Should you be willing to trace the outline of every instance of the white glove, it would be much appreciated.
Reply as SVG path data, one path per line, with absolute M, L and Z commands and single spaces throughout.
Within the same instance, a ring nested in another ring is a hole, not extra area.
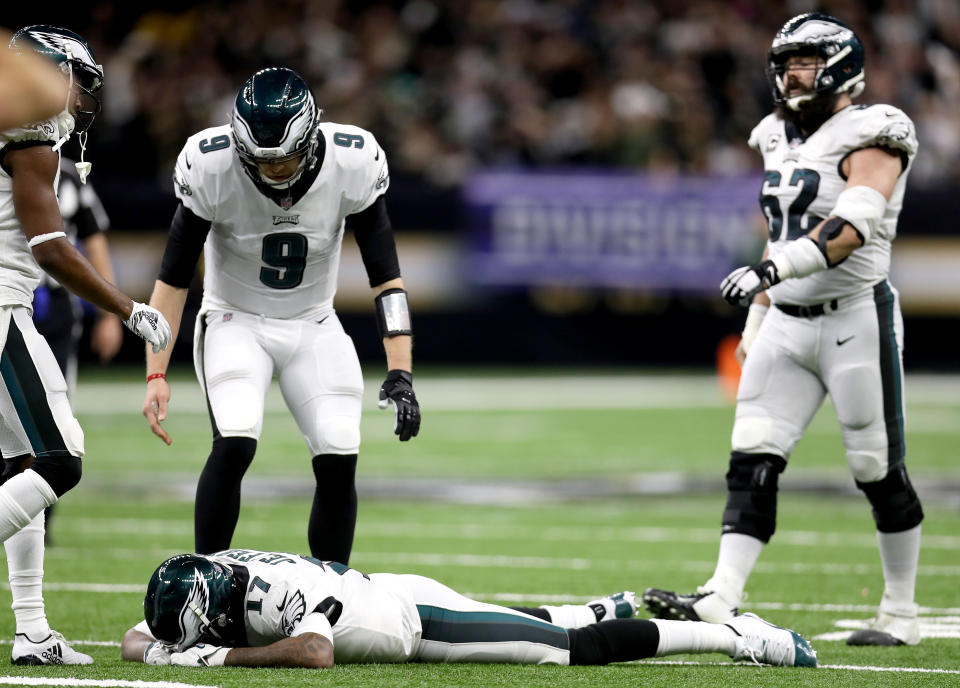
M 202 644 L 202 643 L 193 646 L 182 652 L 174 653 L 170 655 L 170 660 L 173 665 L 186 666 L 223 666 L 225 658 L 231 648 Z
M 163 643 L 159 641 L 154 641 L 149 644 L 145 650 L 143 660 L 145 664 L 158 666 L 171 664 L 171 653 Z
M 172 331 L 164 316 L 156 309 L 142 303 L 134 301 L 130 317 L 124 321 L 124 325 L 140 337 L 152 345 L 153 353 L 157 353 L 166 348 L 172 338 Z
M 780 282 L 781 278 L 776 265 L 772 260 L 766 260 L 759 264 L 740 267 L 730 273 L 721 283 L 721 292 L 724 299 L 732 305 L 748 306 L 756 294 Z

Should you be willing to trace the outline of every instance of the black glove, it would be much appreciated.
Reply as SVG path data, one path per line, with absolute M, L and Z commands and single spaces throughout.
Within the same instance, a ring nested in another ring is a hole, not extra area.
M 389 371 L 386 379 L 380 389 L 378 406 L 382 409 L 386 408 L 389 402 L 393 402 L 395 409 L 395 426 L 394 431 L 399 437 L 400 441 L 406 441 L 418 434 L 421 421 L 420 409 L 412 385 L 412 373 L 396 369 Z
M 772 260 L 766 260 L 759 264 L 741 267 L 731 272 L 721 283 L 721 290 L 723 298 L 732 305 L 748 306 L 756 294 L 780 282 L 778 271 Z

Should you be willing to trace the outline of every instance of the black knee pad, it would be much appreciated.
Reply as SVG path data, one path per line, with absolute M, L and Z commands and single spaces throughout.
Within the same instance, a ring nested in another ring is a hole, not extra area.
M 34 458 L 31 468 L 47 482 L 59 498 L 77 484 L 80 480 L 82 473 L 81 459 L 65 452 L 39 457 Z
M 869 483 L 856 482 L 858 488 L 864 492 L 872 506 L 872 512 L 878 532 L 893 533 L 908 530 L 920 524 L 924 516 L 919 499 L 907 475 L 905 465 L 901 463 L 893 467 L 882 480 Z
M 781 457 L 770 454 L 749 454 L 733 451 L 731 455 L 730 467 L 726 475 L 728 490 L 728 499 L 722 518 L 723 533 L 738 533 L 753 536 L 767 543 L 775 532 L 776 522 L 778 478 L 786 466 L 786 461 Z

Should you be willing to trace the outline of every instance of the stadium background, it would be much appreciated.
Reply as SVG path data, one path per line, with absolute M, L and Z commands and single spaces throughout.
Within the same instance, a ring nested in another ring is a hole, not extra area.
M 867 90 L 860 102 L 893 102 L 915 119 L 921 144 L 894 247 L 893 280 L 904 296 L 910 469 L 927 512 L 918 594 L 927 641 L 898 653 L 846 650 L 835 634 L 870 618 L 882 586 L 870 510 L 851 482 L 830 405 L 816 418 L 781 483 L 781 530 L 751 580 L 749 608 L 814 637 L 822 662 L 916 673 L 845 673 L 843 685 L 954 685 L 957 674 L 960 482 L 954 457 L 960 440 L 957 339 L 960 310 L 960 194 L 960 8 L 954 0 L 729 1 L 527 0 L 158 3 L 98 2 L 46 9 L 4 8 L 4 24 L 58 23 L 87 36 L 106 70 L 105 107 L 91 134 L 92 179 L 114 222 L 110 238 L 119 283 L 137 298 L 149 296 L 175 203 L 170 178 L 174 159 L 188 134 L 225 121 L 239 85 L 257 68 L 282 63 L 304 73 L 329 118 L 372 130 L 390 158 L 389 204 L 415 319 L 417 388 L 426 413 L 421 437 L 400 445 L 373 406 L 383 367 L 366 281 L 353 240 L 347 237 L 336 306 L 361 355 L 367 380 L 359 484 L 361 507 L 353 565 L 361 569 L 426 573 L 485 600 L 513 603 L 580 601 L 623 587 L 696 586 L 713 570 L 732 410 L 713 379 L 718 344 L 740 331 L 745 313 L 719 302 L 717 284 L 728 269 L 758 255 L 764 232 L 756 201 L 762 171 L 745 138 L 770 105 L 762 68 L 770 39 L 787 17 L 822 8 L 850 22 L 867 47 Z M 142 345 L 129 332 L 119 362 L 103 368 L 85 351 L 75 409 L 88 437 L 84 480 L 61 506 L 47 558 L 46 598 L 55 625 L 98 659 L 91 678 L 198 681 L 197 673 L 127 666 L 117 661 L 116 641 L 133 620 L 146 578 L 158 560 L 192 546 L 191 504 L 197 476 L 209 449 L 209 420 L 189 363 L 189 313 L 175 353 L 170 449 L 150 436 L 142 420 Z M 740 685 L 760 678 L 710 667 L 645 667 L 557 674 L 548 669 L 357 668 L 307 679 L 283 671 L 257 678 L 229 670 L 204 672 L 202 682 L 229 685 L 555 685 L 566 680 L 597 685 Z M 303 552 L 311 483 L 302 439 L 274 389 L 270 392 L 261 449 L 244 483 L 244 506 L 235 542 L 254 547 Z M 795 673 L 763 672 L 763 685 L 796 685 Z M 826 672 L 804 685 L 834 686 L 838 677 Z
M 867 89 L 860 101 L 898 104 L 915 119 L 922 147 L 911 176 L 894 252 L 893 281 L 903 292 L 907 369 L 955 369 L 960 303 L 960 248 L 955 229 L 960 210 L 960 58 L 960 9 L 950 0 L 864 0 L 836 2 L 631 2 L 622 0 L 318 2 L 286 0 L 280 2 L 140 3 L 105 2 L 63 7 L 55 19 L 88 37 L 105 69 L 104 110 L 91 135 L 92 178 L 112 218 L 119 285 L 142 298 L 149 294 L 175 201 L 170 180 L 173 163 L 188 134 L 226 121 L 237 89 L 256 68 L 278 64 L 290 65 L 306 76 L 329 120 L 357 124 L 373 132 L 390 157 L 392 178 L 388 201 L 417 320 L 417 362 L 710 366 L 720 337 L 739 332 L 744 312 L 720 304 L 714 286 L 730 267 L 756 256 L 763 231 L 755 201 L 761 173 L 759 157 L 745 146 L 749 131 L 771 106 L 763 71 L 766 49 L 785 16 L 819 7 L 837 13 L 856 29 L 867 49 Z M 347 237 L 338 308 L 365 361 L 380 357 L 368 293 L 352 240 Z M 496 210 L 535 197 L 539 175 L 560 173 L 568 179 L 530 202 L 523 245 L 497 246 Z M 474 197 L 491 169 L 516 173 L 485 210 Z M 733 197 L 738 205 L 710 230 L 717 203 Z M 609 193 L 611 172 L 635 183 L 618 195 Z M 21 10 L 20 25 L 40 20 L 42 15 Z M 596 218 L 602 207 L 623 209 L 617 217 Z M 188 360 L 189 347 L 179 346 L 177 360 Z M 575 194 L 591 182 L 598 194 Z M 731 191 L 709 191 L 721 179 Z M 126 359 L 139 355 L 130 339 Z

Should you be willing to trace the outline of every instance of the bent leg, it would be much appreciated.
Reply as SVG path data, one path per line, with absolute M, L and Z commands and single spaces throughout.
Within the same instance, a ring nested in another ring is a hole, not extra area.
M 243 314 L 233 314 L 229 320 L 223 320 L 223 314 L 211 313 L 195 336 L 203 338 L 202 354 L 203 362 L 198 368 L 206 395 L 214 439 L 212 449 L 198 482 L 195 504 L 195 543 L 198 553 L 209 553 L 228 548 L 238 519 L 242 479 L 254 456 L 263 421 L 264 399 L 273 373 L 273 361 L 261 346 L 256 332 L 257 318 Z
M 736 613 L 748 578 L 765 544 L 770 540 L 776 528 L 778 477 L 824 398 L 826 390 L 819 378 L 808 366 L 806 348 L 816 335 L 816 324 L 773 311 L 746 359 L 738 393 L 730 462 L 727 475 L 728 499 L 722 518 L 722 532 L 717 563 L 713 576 L 700 589 L 701 593 L 717 593 L 690 603 L 700 620 L 716 622 L 725 621 Z
M 363 385 L 359 363 L 351 340 L 331 315 L 322 324 L 302 322 L 299 334 L 300 340 L 292 355 L 280 365 L 279 380 L 281 391 L 313 456 L 312 465 L 316 486 L 308 527 L 308 539 L 312 555 L 318 559 L 349 563 L 357 515 L 357 499 L 355 476 L 360 440 L 361 401 Z

